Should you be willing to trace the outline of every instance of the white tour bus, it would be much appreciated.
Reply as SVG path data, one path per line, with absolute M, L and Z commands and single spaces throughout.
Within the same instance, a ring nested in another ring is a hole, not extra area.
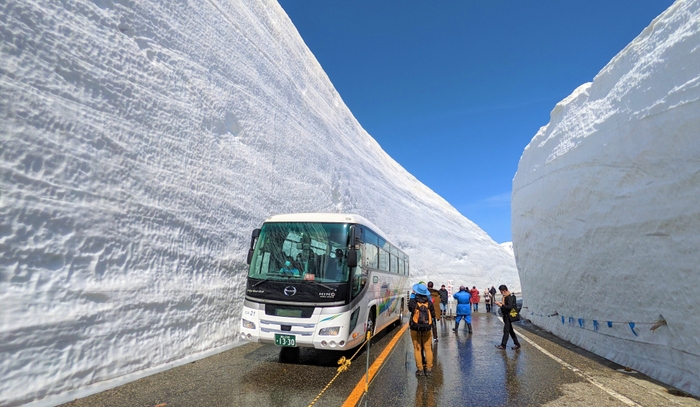
M 361 216 L 349 214 L 311 213 L 270 216 L 260 228 L 253 231 L 247 260 L 250 265 L 239 337 L 247 341 L 274 344 L 284 347 L 313 347 L 319 349 L 345 350 L 353 348 L 364 342 L 367 330 L 373 335 L 392 323 L 401 324 L 408 303 L 407 288 L 409 277 L 409 257 L 388 241 L 379 229 Z

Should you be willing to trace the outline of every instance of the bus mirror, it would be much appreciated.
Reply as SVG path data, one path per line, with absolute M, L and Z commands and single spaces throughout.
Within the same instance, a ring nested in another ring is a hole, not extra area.
M 250 265 L 252 260 L 252 258 L 254 251 L 253 249 L 249 249 L 249 251 L 247 255 L 247 264 Z
M 261 230 L 262 229 L 254 229 L 251 236 L 251 241 L 249 251 L 247 257 L 247 264 L 250 265 L 251 263 L 254 250 L 256 241 L 260 234 Z
M 347 254 L 347 263 L 348 267 L 352 268 L 353 267 L 357 267 L 358 263 L 357 254 L 357 252 L 355 248 L 349 248 Z

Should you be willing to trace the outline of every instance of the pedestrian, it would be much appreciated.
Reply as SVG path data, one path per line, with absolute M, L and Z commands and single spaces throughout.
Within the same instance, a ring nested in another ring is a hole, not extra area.
M 434 286 L 433 282 L 429 280 L 427 288 L 430 293 L 431 298 L 433 305 L 437 321 L 441 321 L 441 311 L 439 306 L 441 301 L 439 292 L 433 288 Z M 433 338 L 434 342 L 438 342 L 437 331 L 437 325 L 435 322 L 433 325 Z
M 496 294 L 497 292 L 493 284 L 489 291 L 492 300 L 492 304 L 494 304 L 496 299 Z M 495 314 L 495 307 L 492 307 L 492 310 Z
M 415 291 L 412 291 L 409 297 L 409 299 L 415 298 Z M 416 284 L 420 284 L 425 285 L 425 282 L 421 281 L 420 281 Z M 415 285 L 414 286 L 415 288 Z
M 467 290 L 465 286 L 460 286 L 459 292 L 455 293 L 452 297 L 457 300 L 457 304 L 455 322 L 455 328 L 453 329 L 456 333 L 458 331 L 458 327 L 462 319 L 464 319 L 466 323 L 467 327 L 469 333 L 472 333 L 471 317 L 470 298 L 470 294 Z
M 480 293 L 478 289 L 477 289 L 474 285 L 470 291 L 470 302 L 473 308 L 473 312 L 478 312 L 478 307 L 480 300 Z
M 441 312 L 442 314 L 446 314 L 447 310 L 448 298 L 448 292 L 446 289 L 444 284 L 443 284 L 440 289 L 439 291 L 438 289 L 440 296 L 440 306 Z
M 491 312 L 491 297 L 490 293 L 488 289 L 485 289 L 483 293 L 484 300 L 485 304 L 486 312 L 489 313 Z
M 408 307 L 411 317 L 409 321 L 410 332 L 414 350 L 414 356 L 417 368 L 416 375 L 418 377 L 424 374 L 428 377 L 432 376 L 433 360 L 433 355 L 431 341 L 431 332 L 436 319 L 434 307 L 430 300 L 430 293 L 425 285 L 421 284 L 415 284 L 413 288 L 415 296 L 409 300 Z
M 506 347 L 509 335 L 513 339 L 514 345 L 511 349 L 518 349 L 521 347 L 515 333 L 512 325 L 511 310 L 515 309 L 517 310 L 516 296 L 509 292 L 506 285 L 500 285 L 499 290 L 503 298 L 503 302 L 496 302 L 495 304 L 499 306 L 503 315 L 504 329 L 501 344 L 495 347 L 499 349 L 505 349 Z

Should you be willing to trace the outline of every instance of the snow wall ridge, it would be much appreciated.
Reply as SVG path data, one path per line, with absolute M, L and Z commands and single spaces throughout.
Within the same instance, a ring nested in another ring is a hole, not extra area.
M 411 256 L 412 279 L 428 275 L 435 281 L 459 280 L 478 286 L 497 281 L 520 286 L 515 264 L 484 232 L 399 165 L 361 128 L 277 2 L 267 0 L 206 1 L 8 0 L 3 3 L 0 56 L 0 75 L 2 150 L 0 157 L 0 366 L 0 405 L 53 404 L 64 395 L 118 378 L 169 365 L 235 343 L 245 291 L 246 257 L 251 231 L 272 214 L 317 211 L 352 212 L 368 218 Z
M 700 210 L 696 204 L 700 191 L 700 145 L 697 140 L 700 118 L 700 0 L 676 1 L 618 55 L 586 87 L 587 96 L 576 92 L 564 101 L 551 122 L 540 130 L 522 155 L 513 182 L 512 216 L 513 242 L 523 292 L 549 292 L 547 296 L 525 296 L 527 319 L 556 335 L 615 362 L 629 367 L 695 395 L 700 395 L 700 325 L 687 314 L 696 305 L 694 287 L 700 286 L 700 254 L 696 249 L 700 244 Z M 654 331 L 649 330 L 661 313 L 667 324 Z M 625 295 L 612 294 L 611 287 L 624 287 Z

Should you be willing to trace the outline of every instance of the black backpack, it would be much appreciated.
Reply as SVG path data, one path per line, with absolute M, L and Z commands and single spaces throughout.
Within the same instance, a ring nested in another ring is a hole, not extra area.
M 411 329 L 421 331 L 427 331 L 431 330 L 432 326 L 432 316 L 429 309 L 432 305 L 429 300 L 425 302 L 416 302 L 416 307 L 410 320 L 410 324 Z
M 516 296 L 513 294 L 511 294 L 512 298 L 513 307 L 510 312 L 509 315 L 511 321 L 513 322 L 520 321 L 520 317 L 519 313 L 517 309 L 517 305 Z

